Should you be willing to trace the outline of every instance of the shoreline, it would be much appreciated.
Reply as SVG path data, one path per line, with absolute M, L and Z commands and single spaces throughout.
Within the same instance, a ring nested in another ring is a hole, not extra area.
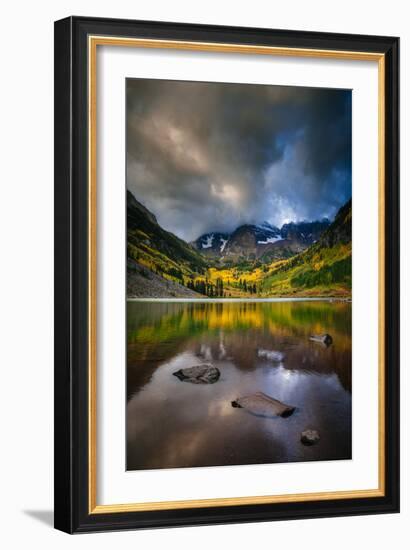
M 133 302 L 191 302 L 193 303 L 198 302 L 202 303 L 211 302 L 215 303 L 232 302 L 246 303 L 247 302 L 257 302 L 261 303 L 268 302 L 296 302 L 307 301 L 311 302 L 315 301 L 340 302 L 352 303 L 352 297 L 328 296 L 323 296 L 309 297 L 283 297 L 261 298 L 177 298 L 173 297 L 165 298 L 151 298 L 127 297 L 126 302 Z

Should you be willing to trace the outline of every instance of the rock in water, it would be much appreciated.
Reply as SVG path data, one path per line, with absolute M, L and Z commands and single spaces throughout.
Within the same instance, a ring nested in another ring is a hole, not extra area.
M 175 376 L 181 381 L 189 382 L 195 384 L 211 384 L 217 382 L 220 376 L 220 372 L 219 369 L 209 364 L 204 364 L 200 365 L 194 366 L 187 368 L 181 369 L 173 373 L 174 377 Z
M 313 445 L 319 442 L 320 438 L 318 431 L 310 429 L 306 430 L 301 433 L 301 441 L 303 445 L 309 446 Z
M 256 393 L 248 396 L 241 397 L 232 402 L 232 406 L 246 409 L 248 411 L 253 414 L 258 416 L 271 417 L 280 416 L 285 418 L 292 415 L 296 408 L 288 405 L 287 405 L 261 392 Z
M 325 345 L 326 347 L 330 346 L 333 342 L 332 338 L 329 334 L 325 333 L 327 334 L 312 335 L 308 338 L 312 341 L 318 342 Z

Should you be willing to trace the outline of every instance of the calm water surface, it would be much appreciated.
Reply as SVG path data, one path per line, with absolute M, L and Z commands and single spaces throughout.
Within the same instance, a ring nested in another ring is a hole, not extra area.
M 127 397 L 127 470 L 343 459 L 351 459 L 351 304 L 337 301 L 259 302 L 127 302 L 128 339 Z M 245 410 L 231 407 L 231 400 L 260 390 L 279 400 L 296 407 L 295 413 L 289 418 L 265 418 L 254 416 Z M 180 381 L 172 374 L 175 370 L 207 362 L 217 366 L 221 373 L 220 381 L 210 385 L 196 385 Z M 311 427 L 320 432 L 321 440 L 317 445 L 308 448 L 300 443 L 300 432 Z M 308 339 L 310 333 L 330 333 L 334 343 L 327 348 Z

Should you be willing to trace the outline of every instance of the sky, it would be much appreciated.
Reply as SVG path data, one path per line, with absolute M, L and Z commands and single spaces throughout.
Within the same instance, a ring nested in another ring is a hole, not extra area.
M 210 231 L 230 232 L 242 224 L 268 222 L 279 227 L 290 221 L 332 219 L 338 210 L 351 196 L 351 91 L 333 89 L 137 79 L 127 79 L 127 187 L 142 204 L 155 214 L 161 226 L 189 242 Z

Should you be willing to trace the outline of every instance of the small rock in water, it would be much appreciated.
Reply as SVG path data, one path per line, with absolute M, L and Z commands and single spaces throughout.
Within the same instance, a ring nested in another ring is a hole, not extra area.
M 195 384 L 211 384 L 217 382 L 220 376 L 220 372 L 219 369 L 209 364 L 203 364 L 187 368 L 180 369 L 172 374 L 175 376 L 181 381 L 189 382 Z
M 278 351 L 272 350 L 259 349 L 258 352 L 258 357 L 266 358 L 267 359 L 271 361 L 280 362 L 284 359 L 284 354 Z
M 315 444 L 319 442 L 320 438 L 320 436 L 317 430 L 308 429 L 308 430 L 303 431 L 301 434 L 301 443 L 307 446 L 310 446 Z
M 325 333 L 326 334 L 312 335 L 309 338 L 309 339 L 316 342 L 320 343 L 326 346 L 326 347 L 330 346 L 333 342 L 332 338 L 329 334 Z
M 252 414 L 257 416 L 272 417 L 276 416 L 287 417 L 292 415 L 296 407 L 294 407 L 287 405 L 261 392 L 256 393 L 248 396 L 241 397 L 231 402 L 233 407 L 243 408 Z

